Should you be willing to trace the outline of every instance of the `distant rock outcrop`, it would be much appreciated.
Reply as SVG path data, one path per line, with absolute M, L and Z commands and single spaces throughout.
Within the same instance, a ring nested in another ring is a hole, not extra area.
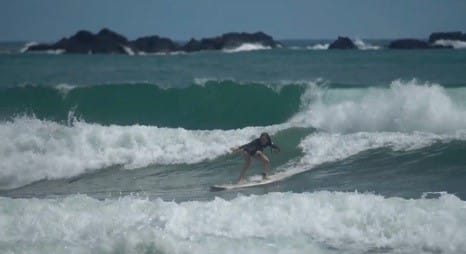
M 128 45 L 128 40 L 123 36 L 116 33 L 108 29 L 102 29 L 99 33 L 95 34 L 85 30 L 79 31 L 74 35 L 69 38 L 64 38 L 54 44 L 39 44 L 28 48 L 27 51 L 61 50 L 63 50 L 67 53 L 87 54 L 88 53 L 122 54 L 126 53 L 124 46 Z
M 436 33 L 432 33 L 429 37 L 429 43 L 434 43 L 437 41 L 442 40 L 461 41 L 466 41 L 466 33 L 458 32 L 438 32 Z
M 259 44 L 265 47 L 275 48 L 281 44 L 272 39 L 272 37 L 262 32 L 252 33 L 227 33 L 218 37 L 201 39 L 201 40 L 192 39 L 182 47 L 170 39 L 157 36 L 152 36 L 142 37 L 132 41 L 117 33 L 105 28 L 96 34 L 83 30 L 68 38 L 64 38 L 53 44 L 43 44 L 31 45 L 26 48 L 24 52 L 37 51 L 63 51 L 64 53 L 79 54 L 120 54 L 149 53 L 168 53 L 176 51 L 183 51 L 190 52 L 204 50 L 219 50 L 235 48 L 247 43 L 255 44 Z
M 392 41 L 389 46 L 389 48 L 394 49 L 438 49 L 453 48 L 453 46 L 448 43 L 440 43 L 438 42 L 453 41 L 466 41 L 466 34 L 459 32 L 436 32 L 438 33 L 433 33 L 429 36 L 429 40 L 427 41 L 416 39 L 403 39 Z
M 339 35 L 338 39 L 333 42 L 329 45 L 328 49 L 357 49 L 357 47 L 351 39 L 347 37 L 340 37 Z
M 427 49 L 431 48 L 430 44 L 424 41 L 416 39 L 400 39 L 391 42 L 388 47 L 391 49 Z
M 441 45 L 431 44 L 425 41 L 417 39 L 399 39 L 401 40 L 396 40 L 391 42 L 388 48 L 393 49 L 439 49 L 452 48 L 452 46 L 445 46 Z
M 218 50 L 235 48 L 247 43 L 255 44 L 259 44 L 263 46 L 273 48 L 278 47 L 281 43 L 276 42 L 272 37 L 262 32 L 257 32 L 255 33 L 227 33 L 222 35 L 218 37 L 210 38 L 205 38 L 200 40 L 192 39 L 185 45 L 182 48 L 183 51 L 189 52 L 205 50 Z
M 180 46 L 176 43 L 171 40 L 171 39 L 159 37 L 160 36 L 149 36 L 145 37 L 142 37 L 135 40 L 131 42 L 131 46 L 133 50 L 135 50 L 139 52 L 154 53 L 167 53 L 177 51 L 180 49 Z

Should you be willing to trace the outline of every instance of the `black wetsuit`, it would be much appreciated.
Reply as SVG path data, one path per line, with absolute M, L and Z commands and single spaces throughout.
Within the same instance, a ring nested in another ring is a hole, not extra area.
M 263 151 L 263 149 L 269 146 L 272 148 L 274 148 L 279 150 L 281 149 L 270 141 L 270 139 L 264 146 L 261 142 L 261 140 L 262 139 L 258 138 L 249 143 L 241 146 L 239 148 L 247 152 L 248 152 L 249 155 L 253 156 L 255 155 L 257 151 Z

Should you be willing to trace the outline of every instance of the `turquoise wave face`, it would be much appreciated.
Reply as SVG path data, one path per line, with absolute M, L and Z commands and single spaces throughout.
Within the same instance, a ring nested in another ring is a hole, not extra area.
M 185 88 L 172 88 L 164 89 L 150 84 L 120 85 L 106 85 L 70 88 L 36 87 L 23 87 L 9 88 L 0 90 L 0 114 L 4 120 L 19 115 L 33 115 L 37 118 L 62 122 L 67 121 L 70 114 L 87 122 L 97 123 L 107 125 L 111 124 L 126 125 L 138 124 L 165 127 L 181 127 L 189 129 L 229 129 L 250 126 L 265 126 L 284 122 L 299 110 L 300 104 L 300 98 L 305 88 L 299 85 L 289 85 L 279 90 L 271 88 L 261 84 L 249 84 L 241 85 L 231 81 L 216 82 L 212 81 L 203 86 L 195 85 Z

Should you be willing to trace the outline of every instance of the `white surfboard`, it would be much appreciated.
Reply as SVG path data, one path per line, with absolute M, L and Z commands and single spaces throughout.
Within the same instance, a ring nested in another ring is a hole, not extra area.
M 268 176 L 267 179 L 263 179 L 249 180 L 242 183 L 236 183 L 226 184 L 214 185 L 210 187 L 211 191 L 218 191 L 235 189 L 240 188 L 244 188 L 257 186 L 264 185 L 276 182 L 285 179 L 297 173 L 284 171 L 283 172 L 279 172 Z

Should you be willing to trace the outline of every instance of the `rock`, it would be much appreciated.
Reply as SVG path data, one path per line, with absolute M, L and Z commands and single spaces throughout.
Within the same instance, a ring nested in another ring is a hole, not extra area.
M 415 39 L 399 39 L 401 40 L 396 40 L 391 42 L 388 47 L 391 49 L 428 49 L 432 47 L 426 42 L 421 40 Z
M 74 35 L 69 38 L 64 38 L 54 44 L 39 44 L 28 48 L 28 51 L 58 50 L 65 50 L 65 53 L 76 53 L 80 54 L 95 53 L 104 53 L 125 54 L 126 52 L 124 48 L 128 44 L 128 40 L 123 36 L 116 33 L 108 29 L 102 29 L 99 33 L 95 34 L 84 30 L 79 31 Z
M 466 41 L 466 34 L 461 32 L 439 32 L 437 33 L 432 33 L 429 37 L 429 43 L 434 43 L 439 40 L 443 40 L 460 41 Z
M 37 51 L 41 51 L 56 50 L 54 47 L 54 45 L 48 44 L 38 44 L 34 45 L 28 46 L 27 47 L 23 52 Z
M 63 50 L 67 53 L 87 54 L 90 53 L 115 54 L 133 54 L 133 52 L 142 52 L 153 53 L 162 52 L 167 53 L 181 50 L 189 52 L 204 50 L 218 50 L 234 48 L 238 47 L 246 43 L 259 44 L 263 46 L 274 48 L 282 45 L 278 42 L 274 41 L 272 37 L 262 32 L 252 33 L 227 33 L 217 37 L 200 39 L 202 40 L 191 39 L 188 43 L 181 47 L 170 39 L 157 36 L 150 36 L 139 38 L 133 41 L 129 41 L 123 36 L 110 30 L 105 28 L 96 34 L 83 30 L 68 38 L 64 38 L 54 44 L 40 44 L 28 47 L 25 51 L 38 51 Z
M 346 37 L 340 37 L 339 35 L 338 39 L 329 45 L 328 49 L 357 49 L 357 47 L 350 38 Z
M 428 42 L 416 39 L 399 39 L 401 40 L 396 40 L 391 42 L 388 48 L 393 49 L 441 49 L 452 48 L 452 46 L 433 45 L 428 43 Z
M 193 38 L 181 48 L 183 49 L 181 50 L 188 52 L 192 52 L 201 50 L 201 43 L 200 41 Z
M 180 50 L 178 49 L 181 47 L 170 39 L 157 36 L 148 36 L 146 37 L 142 37 L 135 40 L 131 42 L 131 44 L 132 48 L 140 52 L 153 53 L 157 53 L 161 52 L 163 53 L 167 53 Z
M 257 32 L 252 34 L 248 33 L 228 33 L 221 36 L 222 44 L 222 49 L 229 48 L 233 48 L 238 47 L 245 43 L 258 44 L 269 47 L 274 48 L 281 44 L 275 41 L 272 37 L 262 32 Z
M 189 52 L 204 50 L 218 50 L 235 48 L 240 46 L 246 43 L 256 44 L 260 44 L 264 46 L 274 48 L 280 46 L 281 44 L 273 39 L 272 37 L 262 32 L 258 32 L 254 33 L 227 33 L 222 35 L 218 37 L 210 38 L 204 38 L 200 40 L 192 39 L 186 44 L 182 48 L 182 50 Z

